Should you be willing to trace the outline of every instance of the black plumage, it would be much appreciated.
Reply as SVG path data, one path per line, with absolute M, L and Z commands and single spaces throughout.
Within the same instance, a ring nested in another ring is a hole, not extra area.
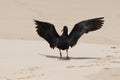
M 61 50 L 65 50 L 67 51 L 67 55 L 66 58 L 69 59 L 68 52 L 69 46 L 71 47 L 75 46 L 79 39 L 84 33 L 89 33 L 87 32 L 94 31 L 99 29 L 103 26 L 104 22 L 103 24 L 104 20 L 102 19 L 105 17 L 99 17 L 101 18 L 96 18 L 82 21 L 76 24 L 75 25 L 69 35 L 68 34 L 68 27 L 66 26 L 63 27 L 63 32 L 61 36 L 58 34 L 53 24 L 46 22 L 35 20 L 34 19 L 36 26 L 37 30 L 36 30 L 39 36 L 45 39 L 50 45 L 50 47 L 54 49 L 56 46 L 60 51 L 60 57 L 62 57 Z

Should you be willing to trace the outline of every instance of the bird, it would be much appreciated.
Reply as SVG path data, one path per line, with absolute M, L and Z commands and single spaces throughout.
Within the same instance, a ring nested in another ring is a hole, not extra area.
M 68 50 L 70 46 L 71 48 L 75 46 L 77 43 L 79 39 L 83 34 L 98 30 L 101 28 L 102 28 L 102 27 L 104 23 L 104 17 L 97 17 L 99 18 L 94 18 L 86 20 L 81 21 L 75 24 L 73 28 L 69 34 L 68 33 L 68 28 L 67 26 L 63 26 L 63 31 L 62 29 L 63 33 L 60 35 L 58 34 L 55 28 L 54 24 L 47 22 L 42 21 L 34 20 L 36 27 L 36 31 L 40 37 L 41 37 L 46 40 L 49 44 L 50 47 L 54 49 L 55 47 L 59 49 L 60 54 L 60 58 L 62 58 L 62 55 L 61 50 L 66 50 L 66 59 L 70 59 L 70 57 L 68 55 Z

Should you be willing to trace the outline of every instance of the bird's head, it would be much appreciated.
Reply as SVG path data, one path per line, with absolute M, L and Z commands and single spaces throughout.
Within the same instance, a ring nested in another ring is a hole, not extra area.
M 61 31 L 63 32 L 63 35 L 68 35 L 68 27 L 66 26 L 65 25 Z
M 61 31 L 62 32 L 68 32 L 68 27 L 66 26 L 65 25 Z

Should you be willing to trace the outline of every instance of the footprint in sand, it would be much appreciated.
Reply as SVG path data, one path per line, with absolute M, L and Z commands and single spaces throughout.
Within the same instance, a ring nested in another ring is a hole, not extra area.
M 106 67 L 103 69 L 108 70 L 112 68 L 110 68 Z
M 14 73 L 15 74 L 23 74 L 28 73 L 32 73 L 40 68 L 38 67 L 32 67 L 25 69 L 21 69 L 21 70 Z
M 78 66 L 68 66 L 65 68 L 75 68 L 80 67 L 78 68 L 88 67 L 92 67 L 94 65 L 92 64 L 88 65 L 84 65 Z
M 115 49 L 118 47 L 113 46 L 110 48 Z
M 68 66 L 65 68 L 74 68 L 76 66 Z
M 0 80 L 13 80 L 13 79 L 3 76 L 0 76 Z
M 95 65 L 91 64 L 89 65 L 85 65 L 79 66 L 77 66 L 82 68 L 83 67 L 91 67 Z
M 119 48 L 115 47 L 111 47 L 114 51 L 114 53 L 120 53 L 120 51 L 116 50 Z
M 114 60 L 110 62 L 113 63 L 120 63 L 120 59 L 119 62 L 117 59 L 116 61 Z
M 15 72 L 13 76 L 15 76 L 15 79 L 20 80 L 32 80 L 36 78 L 38 78 L 46 75 L 43 73 L 39 73 L 39 70 L 42 68 L 40 67 L 31 67 L 26 69 L 22 69 L 19 71 Z
M 114 51 L 114 53 L 120 53 L 120 51 Z

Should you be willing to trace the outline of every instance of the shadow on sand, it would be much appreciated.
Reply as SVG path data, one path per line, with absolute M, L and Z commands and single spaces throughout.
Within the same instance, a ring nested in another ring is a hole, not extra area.
M 69 59 L 65 59 L 67 58 L 65 57 L 60 58 L 59 56 L 55 56 L 43 54 L 38 53 L 40 54 L 38 55 L 44 56 L 48 58 L 54 58 L 62 60 L 67 60 Z M 69 57 L 70 59 L 68 60 L 73 59 L 80 60 L 80 59 L 84 60 L 82 59 L 102 59 L 98 57 Z

